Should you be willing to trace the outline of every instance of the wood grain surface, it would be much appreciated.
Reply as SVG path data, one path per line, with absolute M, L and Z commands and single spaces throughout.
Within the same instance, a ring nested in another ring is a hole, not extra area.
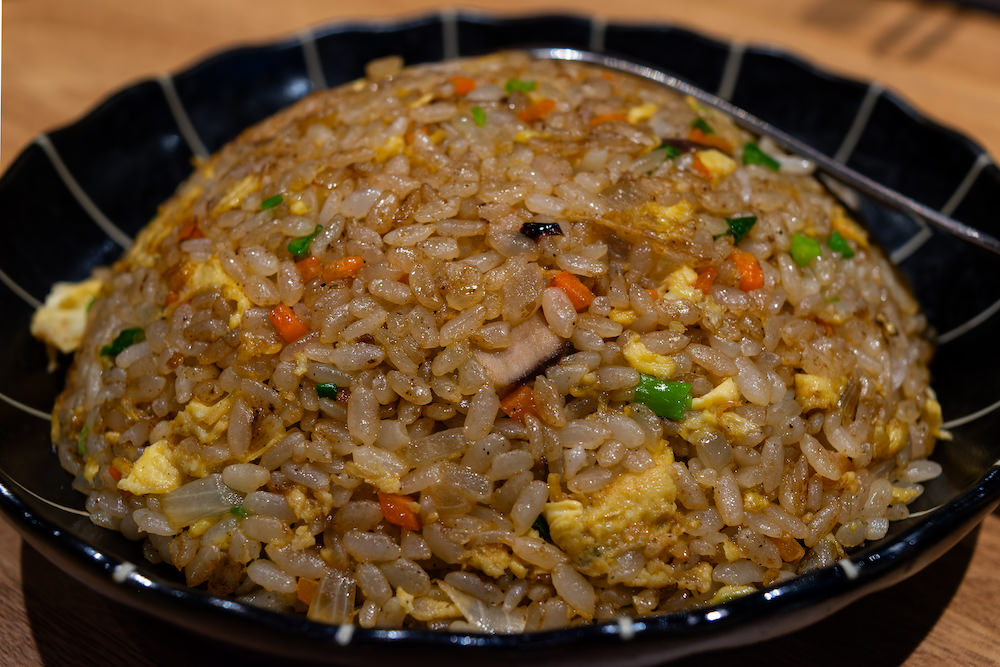
M 74 120 L 111 92 L 137 79 L 182 68 L 211 52 L 234 45 L 293 34 L 307 27 L 342 18 L 393 17 L 433 10 L 439 4 L 428 0 L 371 0 L 363 5 L 315 0 L 174 0 L 156 3 L 108 0 L 4 0 L 2 7 L 2 95 L 0 99 L 0 170 L 38 133 Z M 716 36 L 777 45 L 839 72 L 880 81 L 932 116 L 974 137 L 995 156 L 1000 155 L 1000 16 L 943 3 L 900 0 L 648 0 L 549 0 L 544 8 L 594 14 L 607 18 L 675 22 Z M 1000 515 L 994 513 L 975 531 L 942 558 L 902 584 L 864 599 L 820 623 L 783 639 L 685 661 L 680 664 L 801 665 L 858 664 L 854 656 L 865 650 L 865 664 L 924 666 L 1000 664 Z M 110 601 L 67 576 L 26 546 L 7 523 L 0 521 L 0 665 L 165 665 L 215 662 L 251 666 L 275 664 L 272 658 L 250 655 L 175 628 Z M 530 0 L 495 0 L 464 5 L 489 11 L 526 12 L 541 8 Z

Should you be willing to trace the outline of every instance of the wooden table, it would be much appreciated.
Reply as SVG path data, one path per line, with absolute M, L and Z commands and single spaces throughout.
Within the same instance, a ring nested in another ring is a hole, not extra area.
M 613 4 L 592 0 L 550 0 L 545 7 L 620 18 L 671 21 L 718 36 L 779 45 L 838 71 L 877 80 L 902 93 L 919 107 L 979 140 L 995 156 L 1000 156 L 1000 16 L 939 3 L 900 0 L 618 0 Z M 156 3 L 103 0 L 9 0 L 3 4 L 2 111 L 0 118 L 0 169 L 39 132 L 73 120 L 110 92 L 136 79 L 178 68 L 232 43 L 265 40 L 338 18 L 358 18 L 361 10 L 326 0 L 178 0 Z M 941 559 L 900 586 L 868 597 L 822 623 L 785 638 L 711 657 L 740 664 L 845 664 L 864 646 L 875 664 L 923 665 L 987 664 L 1000 662 L 1000 515 L 993 513 L 980 528 Z M 234 654 L 233 650 L 160 623 L 111 602 L 61 573 L 25 544 L 5 522 L 0 522 L 0 665 L 139 665 L 191 663 L 193 655 L 251 665 L 273 664 L 273 660 Z M 432 10 L 438 3 L 427 0 L 372 0 L 364 5 L 365 16 L 382 17 Z M 495 0 L 470 4 L 485 10 L 523 12 L 537 9 L 532 0 Z

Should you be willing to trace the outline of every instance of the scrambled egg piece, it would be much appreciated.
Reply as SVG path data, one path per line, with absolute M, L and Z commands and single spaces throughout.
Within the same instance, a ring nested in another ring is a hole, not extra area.
M 699 150 L 695 153 L 695 157 L 701 164 L 711 175 L 714 180 L 727 176 L 737 169 L 737 164 L 732 158 L 718 150 L 714 149 Z
M 664 297 L 673 300 L 686 299 L 695 303 L 703 294 L 693 286 L 698 277 L 697 273 L 690 266 L 683 266 L 670 273 L 664 281 L 662 286 L 666 292 Z
M 805 411 L 816 409 L 828 409 L 837 403 L 845 381 L 841 380 L 835 382 L 828 377 L 803 373 L 797 373 L 794 378 L 796 399 Z
M 648 103 L 632 107 L 627 111 L 627 121 L 631 124 L 636 124 L 647 120 L 653 116 L 659 107 L 653 102 Z
M 569 498 L 546 504 L 544 512 L 553 542 L 566 552 L 582 572 L 590 576 L 602 576 L 612 571 L 611 564 L 616 557 L 630 550 L 643 550 L 654 542 L 665 546 L 673 541 L 672 535 L 679 529 L 674 521 L 676 488 L 670 472 L 674 453 L 665 446 L 649 469 L 637 474 L 624 474 L 609 485 L 589 496 L 585 502 Z M 651 558 L 644 568 L 625 583 L 632 585 L 654 585 L 657 580 L 663 585 L 674 580 L 673 569 Z
M 873 455 L 875 459 L 888 459 L 904 448 L 908 438 L 908 431 L 906 425 L 894 418 L 885 423 L 876 424 L 872 438 L 874 450 Z
M 376 163 L 382 163 L 402 152 L 406 147 L 404 137 L 400 135 L 393 135 L 383 144 L 376 148 L 376 155 L 375 159 Z
M 672 376 L 676 369 L 676 365 L 673 359 L 667 356 L 654 353 L 645 346 L 638 335 L 630 334 L 622 351 L 624 356 L 630 365 L 641 373 L 653 376 L 665 380 Z
M 629 326 L 634 323 L 638 316 L 632 308 L 619 308 L 615 307 L 608 317 L 614 321 L 625 326 Z
M 707 393 L 699 397 L 692 399 L 692 410 L 706 411 L 713 410 L 720 407 L 729 407 L 739 402 L 740 398 L 740 393 L 733 379 L 728 377 L 727 379 Z
M 467 552 L 460 558 L 460 562 L 464 565 L 478 570 L 493 578 L 498 579 L 505 574 L 508 570 L 521 580 L 527 576 L 528 569 L 524 563 L 510 552 L 506 546 L 499 544 L 482 544 Z
M 146 448 L 127 475 L 118 482 L 117 487 L 121 490 L 130 492 L 136 495 L 155 494 L 163 494 L 182 486 L 182 474 L 172 462 L 170 449 L 166 440 L 160 440 Z
M 228 428 L 229 413 L 234 399 L 229 395 L 212 405 L 207 405 L 193 398 L 182 411 L 170 423 L 172 433 L 180 433 L 195 437 L 203 444 L 210 444 L 222 436 Z
M 220 287 L 223 296 L 236 302 L 236 311 L 230 318 L 229 325 L 231 329 L 239 326 L 244 312 L 252 305 L 240 285 L 226 273 L 219 258 L 213 254 L 205 263 L 196 264 L 189 262 L 181 270 L 181 275 L 187 272 L 187 276 L 179 293 L 179 303 L 200 292 Z
M 87 313 L 90 304 L 100 291 L 102 283 L 99 279 L 92 278 L 78 283 L 58 282 L 54 284 L 42 307 L 35 312 L 32 318 L 30 329 L 32 335 L 57 348 L 64 353 L 70 353 L 77 349 L 81 343 L 86 325 Z
M 652 201 L 647 203 L 641 208 L 642 213 L 652 216 L 662 231 L 669 232 L 679 225 L 690 220 L 695 211 L 694 205 L 686 199 L 683 199 L 678 202 L 670 206 L 665 206 Z
M 834 230 L 841 234 L 845 239 L 852 240 L 864 247 L 868 246 L 868 239 L 867 232 L 857 223 L 847 216 L 844 210 L 839 206 L 834 208 L 831 224 Z
M 218 216 L 225 212 L 238 207 L 246 197 L 260 189 L 260 177 L 256 174 L 249 174 L 236 183 L 234 183 L 222 198 L 216 203 L 211 212 L 211 216 Z

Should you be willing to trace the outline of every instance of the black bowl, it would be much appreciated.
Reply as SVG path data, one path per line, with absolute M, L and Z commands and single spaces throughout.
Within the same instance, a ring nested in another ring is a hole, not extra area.
M 638 620 L 514 636 L 334 627 L 257 609 L 186 588 L 175 571 L 146 563 L 138 544 L 91 525 L 49 446 L 48 410 L 63 381 L 61 373 L 48 373 L 45 349 L 27 333 L 31 313 L 55 281 L 84 279 L 95 265 L 111 263 L 189 171 L 192 157 L 216 150 L 242 130 L 318 88 L 360 77 L 367 60 L 398 53 L 410 64 L 519 46 L 555 45 L 602 50 L 653 65 L 718 94 L 880 182 L 995 236 L 1000 208 L 1000 172 L 982 148 L 964 136 L 930 121 L 896 96 L 875 85 L 836 76 L 774 49 L 727 44 L 675 26 L 608 23 L 575 15 L 540 15 L 510 18 L 448 12 L 398 22 L 343 24 L 321 28 L 300 39 L 222 52 L 170 77 L 140 82 L 115 94 L 74 124 L 44 135 L 22 152 L 0 180 L 0 207 L 5 243 L 0 245 L 0 306 L 8 317 L 0 336 L 0 507 L 31 545 L 72 574 L 111 597 L 187 628 L 251 648 L 289 656 L 357 664 L 393 656 L 451 664 L 510 660 L 644 664 L 691 653 L 754 642 L 795 630 L 830 614 L 862 596 L 902 580 L 944 553 L 1000 502 L 1000 445 L 993 435 L 1000 426 L 1000 375 L 992 344 L 1000 335 L 1000 257 L 931 229 L 919 221 L 860 196 L 855 203 L 871 229 L 912 284 L 941 344 L 931 371 L 953 441 L 940 444 L 935 455 L 945 474 L 928 484 L 910 519 L 892 524 L 888 535 L 831 567 L 720 606 Z

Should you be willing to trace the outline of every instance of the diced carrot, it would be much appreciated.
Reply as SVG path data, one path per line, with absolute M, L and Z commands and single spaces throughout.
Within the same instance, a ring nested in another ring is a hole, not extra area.
M 112 478 L 117 482 L 121 480 L 122 476 L 121 472 L 112 464 L 109 468 L 109 473 Z
M 626 118 L 624 113 L 606 113 L 595 116 L 590 119 L 590 125 L 595 126 L 612 121 L 624 121 Z
M 533 103 L 518 113 L 518 118 L 523 122 L 528 123 L 542 119 L 555 108 L 555 103 L 554 99 L 544 98 Z
M 713 180 L 713 175 L 711 171 L 705 166 L 699 158 L 697 154 L 694 154 L 692 161 L 692 167 L 700 174 L 704 177 L 709 180 Z
M 291 343 L 309 333 L 309 328 L 302 322 L 291 308 L 284 304 L 279 304 L 271 310 L 269 317 L 270 320 L 280 335 L 287 343 Z
M 417 512 L 417 503 L 412 497 L 404 495 L 379 492 L 377 494 L 383 515 L 388 522 L 414 532 L 420 530 L 421 526 L 420 518 Z
M 169 306 L 176 302 L 180 298 L 176 291 L 169 291 L 165 298 L 164 305 Z
M 646 288 L 646 291 L 650 296 L 654 302 L 658 300 L 660 296 L 659 292 L 657 290 L 650 288 Z
M 321 262 L 313 255 L 296 263 L 298 269 L 303 282 L 307 283 L 321 276 L 323 272 L 323 267 Z
M 473 91 L 477 86 L 475 80 L 462 76 L 454 76 L 449 79 L 453 86 L 456 95 L 463 96 Z
M 299 577 L 296 586 L 296 596 L 299 601 L 308 606 L 311 604 L 319 587 L 319 581 L 303 577 Z
M 501 408 L 512 420 L 523 423 L 527 415 L 531 414 L 537 416 L 537 409 L 535 403 L 532 389 L 526 385 L 522 385 L 516 389 L 501 400 Z
M 566 294 L 577 311 L 581 311 L 589 307 L 594 298 L 594 294 L 574 274 L 567 272 L 562 272 L 553 277 L 550 285 L 558 288 Z
M 714 266 L 709 266 L 698 271 L 698 277 L 694 282 L 692 286 L 702 292 L 707 293 L 710 289 L 714 281 L 718 274 L 718 268 Z
M 348 256 L 335 261 L 324 269 L 323 274 L 324 281 L 330 281 L 356 277 L 364 266 L 364 259 L 359 256 Z
M 828 336 L 833 336 L 834 330 L 833 325 L 829 322 L 820 318 L 815 318 L 816 323 L 824 328 L 825 331 Z
M 198 225 L 197 220 L 192 218 L 187 221 L 180 229 L 178 233 L 178 241 L 180 242 L 192 239 L 204 238 L 204 235 Z
M 696 128 L 692 128 L 688 136 L 689 140 L 705 145 L 716 147 L 729 154 L 733 153 L 733 148 L 728 141 L 716 134 L 706 133 L 700 129 Z
M 736 265 L 740 276 L 739 285 L 740 289 L 744 291 L 749 291 L 760 288 L 764 285 L 764 276 L 759 262 L 753 254 L 734 247 L 731 257 Z

